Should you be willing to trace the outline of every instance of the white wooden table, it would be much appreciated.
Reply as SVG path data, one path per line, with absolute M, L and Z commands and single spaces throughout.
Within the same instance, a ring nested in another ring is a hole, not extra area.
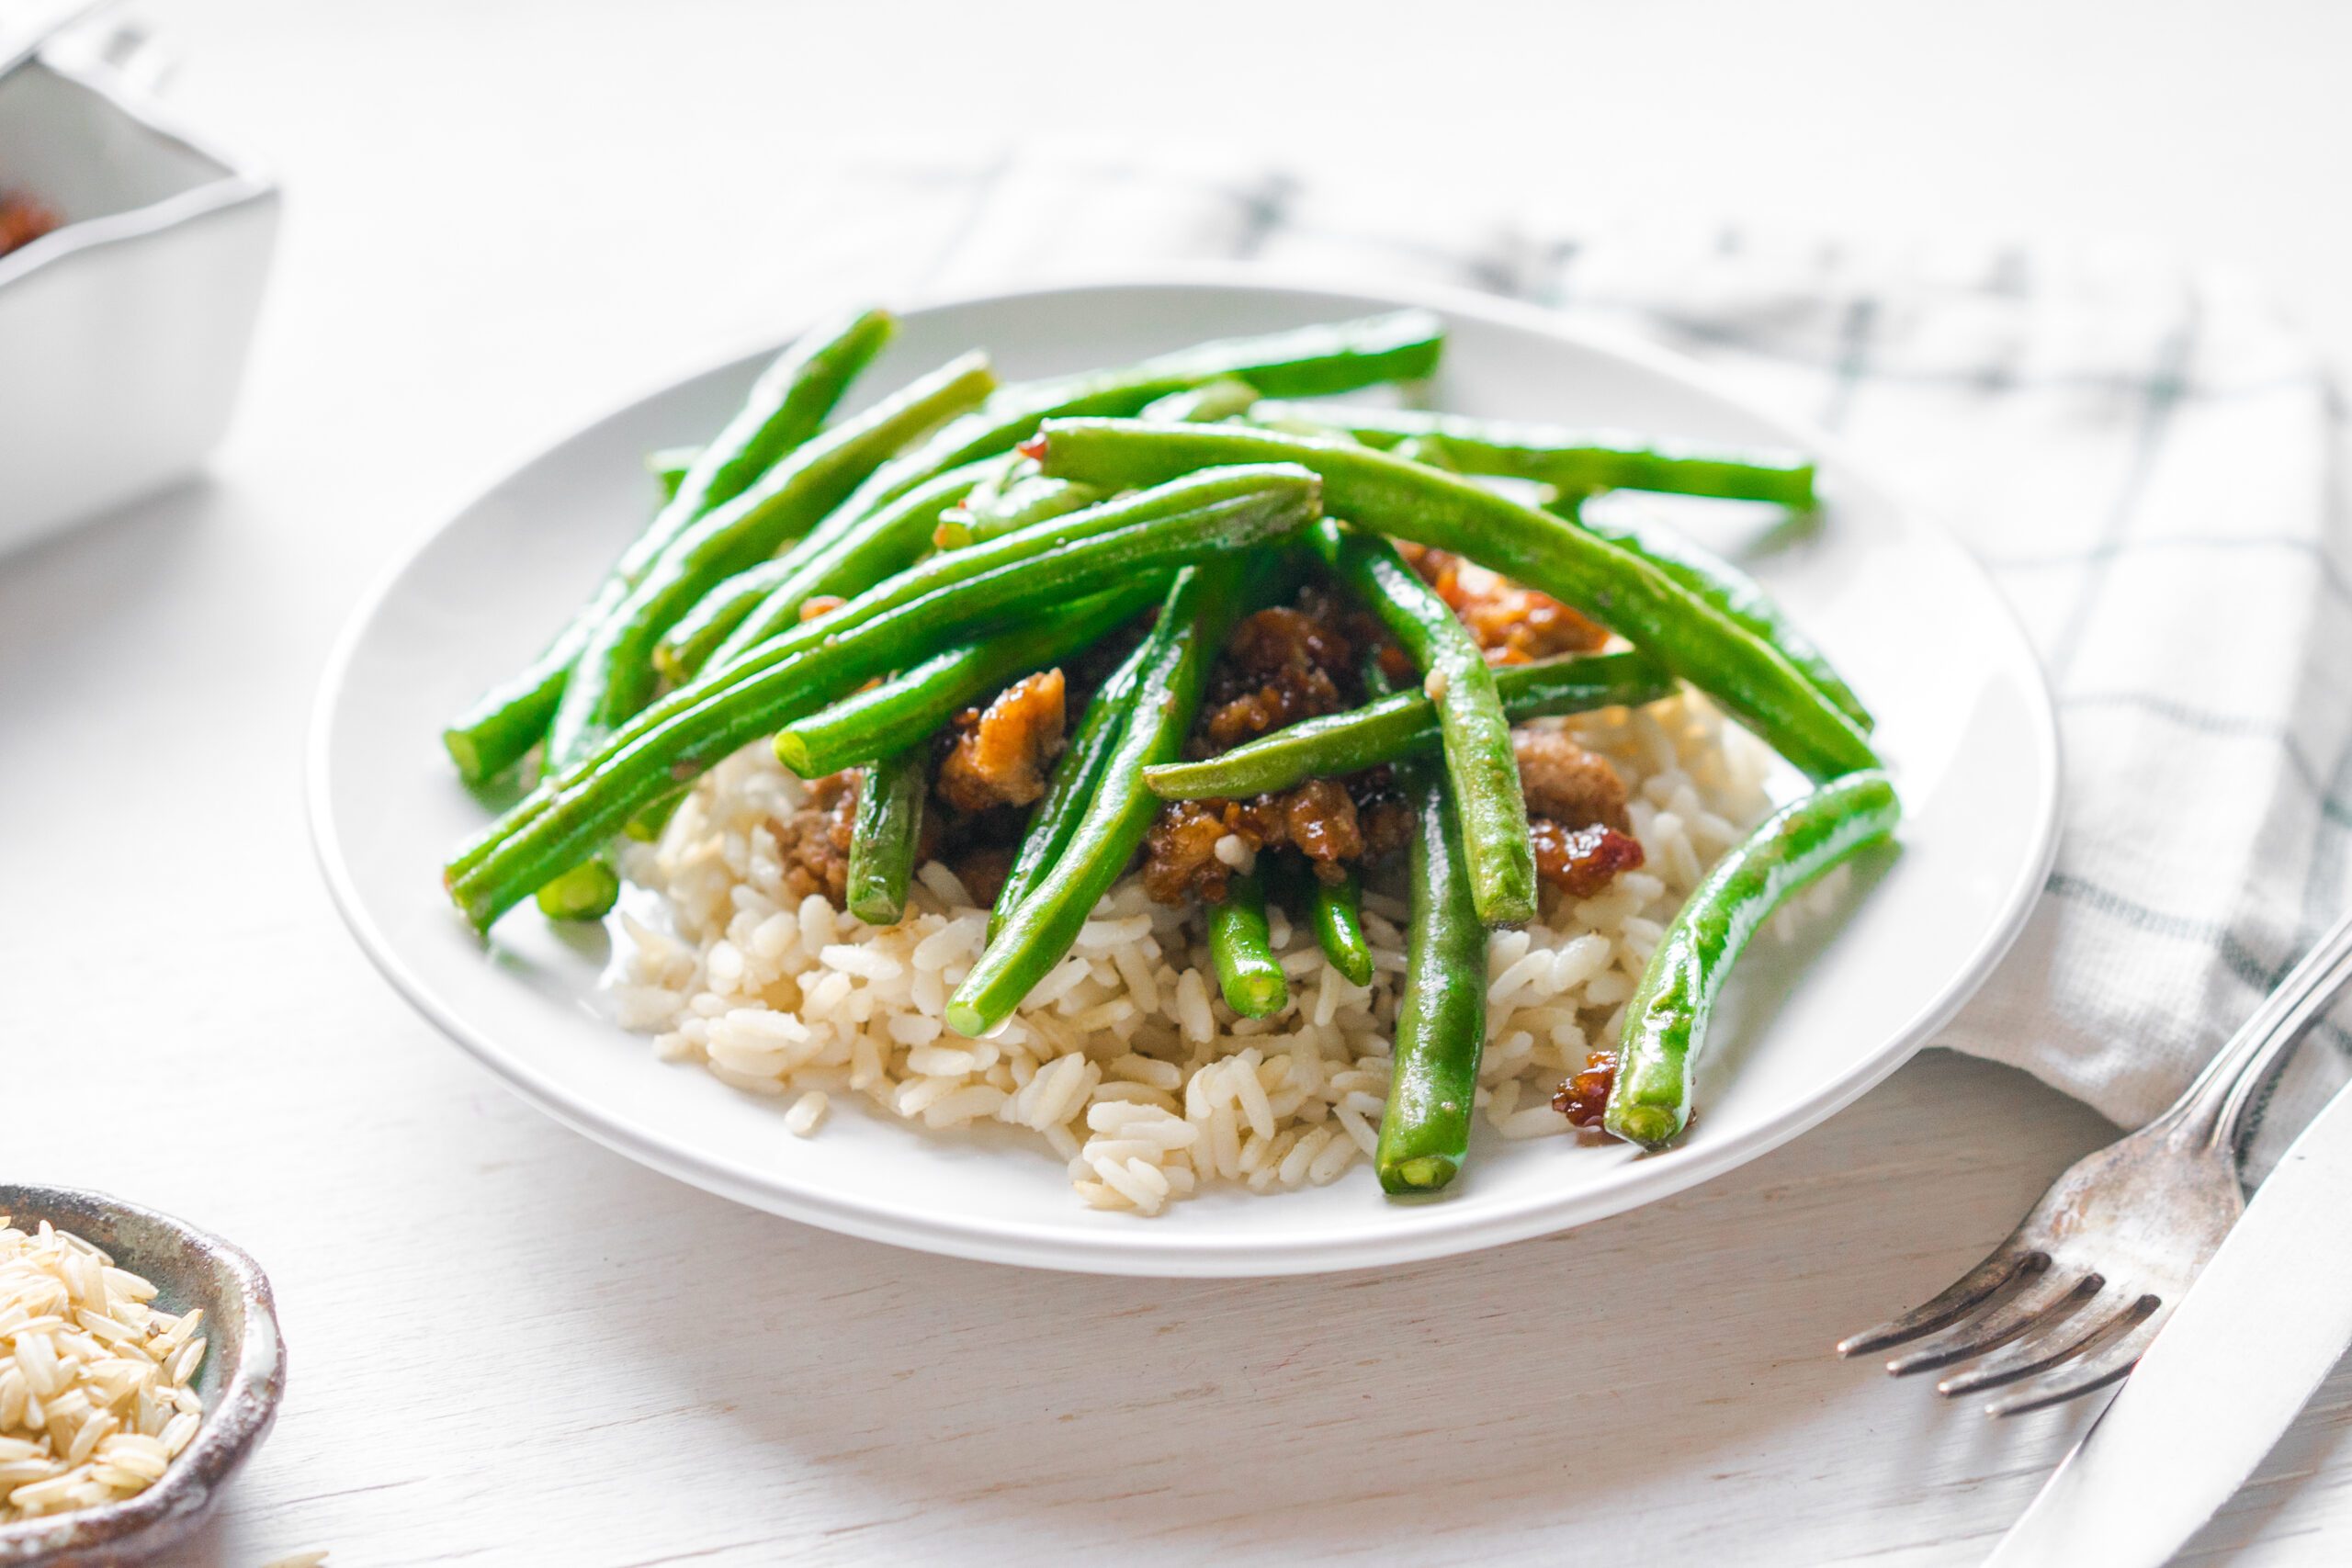
M 2352 22 L 2319 4 L 1920 12 L 1871 6 L 1444 6 L 1034 7 L 184 0 L 162 18 L 191 58 L 175 96 L 200 122 L 275 159 L 292 197 L 280 271 L 242 421 L 209 479 L 0 565 L 0 808 L 10 852 L 0 924 L 8 1060 L 76 1093 L 126 1098 L 122 1132 L 5 1115 L 0 1167 L 152 1201 L 243 1240 L 274 1274 L 291 1351 L 292 1389 L 275 1438 L 240 1482 L 197 1561 L 244 1568 L 311 1546 L 343 1564 L 979 1562 L 1305 1560 L 1972 1562 L 2015 1517 L 2088 1412 L 1996 1426 L 1826 1355 L 1830 1339 L 1926 1296 L 1977 1256 L 2105 1125 L 2013 1072 L 1932 1054 L 1799 1144 L 1680 1199 L 1573 1234 L 1438 1266 L 1295 1281 L 1158 1283 L 1027 1273 L 894 1252 L 751 1213 L 644 1172 L 531 1113 L 409 1012 L 368 968 L 326 904 L 302 830 L 300 765 L 309 700 L 328 642 L 362 587 L 469 491 L 568 426 L 671 373 L 782 330 L 858 259 L 860 238 L 818 222 L 848 160 L 887 146 L 1114 128 L 1259 146 L 1306 167 L 1424 180 L 1473 155 L 1498 186 L 1541 180 L 1604 209 L 1649 200 L 1801 222 L 2040 235 L 2121 228 L 2271 272 L 2340 348 L 2352 345 L 2352 210 L 2327 201 L 2352 115 L 2335 82 Z M 2351 1378 L 2342 1372 L 2192 1555 L 2307 1563 L 2352 1552 Z M 1344 134 L 1327 94 L 1356 84 L 1386 110 Z

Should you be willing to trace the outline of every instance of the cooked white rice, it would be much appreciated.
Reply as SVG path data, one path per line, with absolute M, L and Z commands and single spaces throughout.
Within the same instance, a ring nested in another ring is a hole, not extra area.
M 925 864 L 901 924 L 878 930 L 813 897 L 789 900 L 770 822 L 802 803 L 802 784 L 757 743 L 705 777 L 659 843 L 631 852 L 629 879 L 657 893 L 665 923 L 624 917 L 628 940 L 609 989 L 618 1019 L 672 1062 L 697 1062 L 738 1089 L 794 1099 L 785 1124 L 808 1136 L 842 1092 L 931 1129 L 993 1122 L 1028 1130 L 1067 1162 L 1073 1190 L 1089 1205 L 1150 1214 L 1217 1181 L 1261 1192 L 1332 1181 L 1373 1150 L 1385 1100 L 1404 947 L 1402 900 L 1368 889 L 1363 908 L 1378 965 L 1372 987 L 1357 987 L 1328 964 L 1312 934 L 1270 908 L 1273 942 L 1290 981 L 1291 1003 L 1275 1018 L 1240 1020 L 1220 999 L 1197 910 L 1155 904 L 1130 874 L 1101 902 L 1072 952 L 993 1038 L 971 1040 L 944 1030 L 944 1003 L 980 952 L 987 916 L 944 864 Z M 1496 934 L 1490 944 L 1488 1034 L 1477 1104 L 1504 1138 L 1558 1136 L 1572 1130 L 1548 1101 L 1555 1084 L 1618 1035 L 1624 1004 L 1665 924 L 1711 863 L 1767 813 L 1768 750 L 1693 694 L 1557 722 L 1625 776 L 1646 863 L 1595 898 L 1571 902 L 1548 890 L 1539 924 Z
M 203 1406 L 188 1382 L 205 1355 L 200 1310 L 176 1315 L 154 1309 L 155 1286 L 115 1266 L 109 1256 L 82 1238 L 42 1223 L 28 1234 L 0 1215 L 0 1525 L 129 1498 L 153 1485 L 195 1437 Z

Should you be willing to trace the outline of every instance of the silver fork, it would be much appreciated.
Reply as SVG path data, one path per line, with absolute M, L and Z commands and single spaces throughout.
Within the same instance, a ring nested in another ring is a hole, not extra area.
M 2013 1416 L 2077 1397 L 2126 1377 L 2245 1209 L 2236 1147 L 2244 1116 L 2278 1060 L 2352 979 L 2352 913 L 2333 925 L 2174 1104 L 2143 1129 L 2083 1158 L 2063 1174 L 2005 1241 L 1948 1289 L 1919 1308 L 1838 1344 L 1840 1357 L 1871 1353 L 1934 1334 L 1939 1337 L 1887 1362 L 1888 1372 L 1901 1377 L 1984 1359 L 1935 1384 L 1940 1395 L 1957 1396 L 2026 1380 L 2037 1381 L 1986 1405 L 1988 1416 Z

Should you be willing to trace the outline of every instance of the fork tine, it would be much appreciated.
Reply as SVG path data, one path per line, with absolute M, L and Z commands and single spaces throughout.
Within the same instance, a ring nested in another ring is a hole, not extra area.
M 1985 1405 L 1986 1416 L 1999 1417 L 2021 1415 L 2062 1404 L 2120 1381 L 2130 1373 L 2177 1302 L 2167 1302 L 2126 1326 L 2122 1333 L 2094 1352 L 2082 1357 L 2061 1371 Z
M 2011 1250 L 2007 1241 L 1944 1291 L 1917 1309 L 1839 1342 L 1835 1349 L 1841 1358 L 1869 1353 L 1928 1335 L 1952 1325 L 1995 1297 L 2020 1277 L 2030 1279 L 2049 1266 L 2046 1254 Z
M 2047 1268 L 2019 1292 L 1977 1319 L 1956 1327 L 1940 1341 L 1888 1362 L 1887 1371 L 1894 1376 L 1907 1376 L 1982 1355 L 2010 1341 L 2033 1327 L 2071 1314 L 2101 1290 L 2105 1281 L 2096 1274 L 2070 1277 Z
M 2042 1373 L 2106 1346 L 2141 1322 L 2158 1304 L 2154 1296 L 2141 1294 L 2115 1312 L 2103 1314 L 2091 1311 L 2070 1314 L 2039 1332 L 2028 1333 L 1973 1366 L 1937 1383 L 1937 1393 L 1947 1397 L 1955 1397 Z

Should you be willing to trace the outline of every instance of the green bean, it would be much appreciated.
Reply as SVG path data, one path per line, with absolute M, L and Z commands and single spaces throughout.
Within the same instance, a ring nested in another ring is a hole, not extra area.
M 585 861 L 539 887 L 535 898 L 542 913 L 550 919 L 573 921 L 598 919 L 610 911 L 618 897 L 620 883 L 617 872 L 608 861 L 601 857 Z
M 932 750 L 927 738 L 865 768 L 854 821 L 845 886 L 845 902 L 850 913 L 871 925 L 895 925 L 902 917 L 922 828 L 922 818 L 932 774 Z
M 654 477 L 665 502 L 673 499 L 700 448 L 688 446 L 658 449 L 646 455 L 645 468 Z
M 1253 871 L 1228 876 L 1225 900 L 1205 907 L 1208 946 L 1222 994 L 1235 1012 L 1248 1018 L 1269 1018 L 1287 1005 L 1290 997 L 1284 974 L 1272 949 L 1263 885 Z
M 1460 827 L 1442 770 L 1423 761 L 1405 765 L 1416 821 L 1409 850 L 1411 886 L 1407 967 L 1395 1030 L 1394 1066 L 1374 1161 L 1384 1190 L 1396 1195 L 1427 1194 L 1451 1183 L 1465 1157 L 1486 1027 L 1487 930 L 1477 915 L 1463 858 Z
M 1431 374 L 1442 351 L 1443 326 L 1427 311 L 1408 311 L 1195 345 L 1127 367 L 1003 387 L 979 409 L 950 423 L 922 446 L 876 472 L 840 510 L 853 518 L 884 503 L 935 473 L 1013 447 L 1035 434 L 1045 419 L 1059 417 L 1134 414 L 1159 398 L 1223 378 L 1240 377 L 1271 397 L 1316 397 Z
M 983 631 L 976 639 L 946 648 L 878 685 L 866 688 L 777 730 L 774 744 L 777 758 L 803 778 L 817 778 L 880 758 L 931 735 L 967 705 L 1001 690 L 1012 679 L 1045 668 L 1090 646 L 1163 596 L 1166 583 L 1148 580 L 1049 610 L 1027 625 Z
M 1017 479 L 1001 490 L 993 500 L 982 504 L 966 504 L 943 513 L 932 538 L 940 548 L 959 548 L 1098 502 L 1106 493 L 1096 487 L 1032 474 Z
M 1339 864 L 1340 880 L 1326 880 L 1319 871 L 1301 860 L 1295 878 L 1296 902 L 1303 905 L 1322 951 L 1334 968 L 1357 987 L 1370 986 L 1375 969 L 1369 942 L 1362 923 L 1360 878 L 1353 865 Z
M 676 505 L 691 510 L 661 539 L 659 526 L 640 541 L 634 576 L 650 568 L 687 523 L 748 491 L 782 459 L 815 437 L 848 384 L 896 334 L 896 321 L 886 312 L 867 309 L 806 335 L 813 344 L 805 354 L 797 344 L 764 372 L 729 423 L 696 455 L 678 485 Z
M 1409 890 L 1407 964 L 1395 1029 L 1391 1078 L 1374 1163 L 1385 1191 L 1396 1195 L 1428 1194 L 1449 1185 L 1465 1158 L 1486 1032 L 1487 933 L 1475 908 L 1443 769 L 1431 758 L 1399 762 L 1395 777 L 1415 816 L 1414 833 L 1408 843 Z M 1365 663 L 1364 684 L 1376 700 L 1393 694 L 1375 659 Z
M 700 517 L 672 539 L 590 637 L 567 682 L 549 729 L 548 754 L 552 767 L 566 768 L 595 748 L 602 738 L 643 705 L 656 682 L 651 653 L 662 634 L 719 581 L 764 558 L 785 541 L 805 533 L 882 461 L 910 440 L 985 396 L 995 382 L 984 355 L 969 354 L 809 440 L 736 498 Z
M 519 803 L 453 859 L 444 873 L 455 903 L 482 931 L 526 892 L 581 861 L 633 814 L 743 745 L 831 701 L 870 676 L 916 661 L 960 627 L 1036 610 L 1201 558 L 1231 553 L 1294 533 L 1315 516 L 1317 482 L 1304 469 L 1278 465 L 1226 468 L 1191 477 L 964 550 L 939 554 L 857 596 L 826 617 L 796 626 L 661 700 L 621 728 L 598 750 Z
M 463 779 L 477 784 L 503 772 L 542 740 L 559 706 L 569 675 L 597 626 L 620 604 L 632 586 L 676 537 L 707 511 L 733 499 L 757 477 L 757 472 L 813 435 L 842 392 L 896 330 L 891 317 L 868 311 L 804 333 L 756 382 L 743 407 L 715 443 L 698 453 L 653 521 L 616 563 L 598 590 L 529 666 L 485 693 L 445 730 L 445 743 Z
M 1641 557 L 1778 651 L 1865 732 L 1874 728 L 1874 717 L 1811 639 L 1797 628 L 1767 592 L 1740 569 L 1701 546 L 1657 525 L 1644 526 L 1629 519 L 1602 521 L 1589 516 L 1573 498 L 1564 498 L 1546 508 L 1624 550 Z
M 1439 715 L 1442 751 L 1460 823 L 1469 876 L 1481 919 L 1490 925 L 1522 925 L 1536 914 L 1537 871 L 1510 731 L 1491 667 L 1466 626 L 1383 537 L 1343 526 L 1327 518 L 1307 531 L 1306 539 L 1329 570 L 1364 603 L 1425 672 L 1423 687 Z
M 1148 639 L 1136 646 L 1095 691 L 1065 748 L 1033 813 L 989 919 L 987 937 L 992 942 L 1013 910 L 1051 865 L 1058 861 L 1093 798 L 1124 728 L 1125 712 L 1143 666 L 1152 655 L 1153 644 Z
M 980 485 L 964 502 L 943 514 L 933 541 L 941 548 L 961 547 L 1032 523 L 1092 504 L 1105 493 L 1097 488 L 1044 477 L 1033 459 L 1023 457 L 999 486 Z M 1258 396 L 1247 383 L 1232 378 L 1223 378 L 1159 398 L 1143 411 L 1144 416 L 1193 423 L 1212 423 L 1245 410 Z
M 1069 951 L 1096 903 L 1122 874 L 1142 842 L 1159 805 L 1139 780 L 1142 766 L 1174 756 L 1189 732 L 1214 660 L 1228 631 L 1255 595 L 1269 569 L 1250 556 L 1227 551 L 1179 574 L 1140 652 L 1136 683 L 1097 790 L 1056 862 L 1011 913 L 948 1002 L 944 1018 L 950 1030 L 975 1038 L 999 1026 Z
M 1302 721 L 1209 759 L 1153 768 L 1146 775 L 1148 784 L 1164 799 L 1233 799 L 1287 790 L 1312 778 L 1342 776 L 1431 750 L 1442 737 L 1434 704 L 1419 689 L 1381 697 L 1361 707 Z M 1645 654 L 1621 650 L 1600 654 L 1570 656 L 1496 670 L 1496 681 L 1504 714 L 1512 721 L 1652 702 L 1671 694 L 1674 679 Z
M 1788 897 L 1861 848 L 1889 837 L 1898 821 L 1901 806 L 1885 774 L 1871 770 L 1845 775 L 1781 809 L 1718 863 L 1668 924 L 1626 1007 L 1619 1062 L 1601 1124 L 1616 1136 L 1656 1150 L 1682 1131 L 1690 1117 L 1692 1064 L 1702 1049 L 1712 1013 L 1724 980 L 1754 933 Z
M 809 601 L 821 596 L 848 597 L 910 566 L 924 553 L 939 513 L 1009 459 L 998 458 L 966 466 L 933 479 L 826 540 L 806 537 L 785 554 L 722 581 L 665 635 L 655 659 L 674 682 L 689 679 L 707 666 L 728 663 L 749 649 L 799 622 Z
M 1414 440 L 1430 461 L 1463 473 L 1509 477 L 1542 482 L 1572 493 L 1613 487 L 1769 502 L 1797 508 L 1815 506 L 1815 465 L 1792 452 L 1713 448 L 1691 444 L 1658 444 L 1621 432 L 1504 422 L 1412 410 L 1291 403 L 1268 400 L 1251 410 L 1252 420 L 1279 427 L 1343 432 L 1354 441 L 1383 450 Z
M 797 551 L 773 558 L 739 572 L 718 583 L 663 634 L 654 651 L 654 663 L 662 674 L 675 683 L 691 679 L 760 603 L 801 568 L 801 558 Z
M 1369 528 L 1454 551 L 1565 602 L 1627 637 L 1671 671 L 1714 697 L 1800 770 L 1817 779 L 1876 765 L 1867 736 L 1785 658 L 1655 566 L 1555 517 L 1468 480 L 1358 446 L 1226 425 L 1211 427 L 1107 420 L 1069 420 L 1050 423 L 1043 460 L 1048 473 L 1113 487 L 1143 482 L 1214 464 L 1293 459 L 1323 477 L 1329 510 Z
M 1140 418 L 1184 423 L 1216 423 L 1245 414 L 1261 399 L 1257 388 L 1236 377 L 1225 377 L 1166 395 L 1139 411 Z

